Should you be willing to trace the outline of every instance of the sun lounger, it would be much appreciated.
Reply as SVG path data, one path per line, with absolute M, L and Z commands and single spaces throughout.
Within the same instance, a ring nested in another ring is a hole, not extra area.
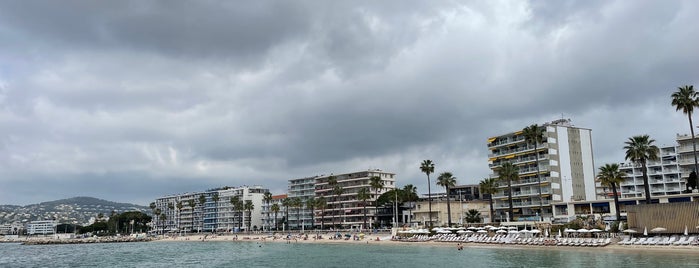
M 635 243 L 632 244 L 634 245 L 640 245 L 646 241 L 648 239 L 644 237 L 643 238 L 639 238 Z
M 696 237 L 697 236 L 691 236 L 683 243 L 681 244 L 684 245 L 690 245 L 695 241 Z

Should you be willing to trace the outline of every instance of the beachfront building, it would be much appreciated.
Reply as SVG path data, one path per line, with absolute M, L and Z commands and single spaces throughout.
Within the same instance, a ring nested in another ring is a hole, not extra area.
M 243 186 L 239 187 L 223 187 L 199 192 L 170 195 L 156 199 L 156 210 L 166 217 L 162 221 L 158 215 L 154 217 L 154 225 L 158 232 L 182 232 L 186 233 L 243 230 L 247 230 L 249 225 L 253 230 L 262 227 L 262 214 L 263 194 L 269 190 L 260 186 Z M 251 201 L 254 207 L 250 212 L 240 208 L 230 202 L 236 197 L 242 202 Z M 179 209 L 177 203 L 182 204 Z
M 676 138 L 677 146 L 676 150 L 677 154 L 677 161 L 680 168 L 680 172 L 682 180 L 686 182 L 691 172 L 695 170 L 695 164 L 693 150 L 692 140 L 691 135 L 685 134 L 677 134 Z M 697 141 L 699 147 L 699 138 L 694 137 Z M 690 189 L 694 192 L 698 192 L 697 189 Z
M 475 199 L 468 201 L 450 200 L 449 205 L 451 212 L 452 225 L 458 225 L 460 226 L 466 224 L 465 214 L 470 210 L 475 209 L 481 214 L 481 222 L 490 222 L 490 215 L 489 202 L 487 201 Z M 446 199 L 432 199 L 432 226 L 448 226 L 448 212 Z M 414 220 L 421 226 L 430 226 L 429 207 L 429 203 L 425 197 L 416 203 L 416 208 L 412 212 Z
M 686 190 L 686 180 L 682 179 L 681 168 L 677 160 L 678 156 L 676 146 L 665 146 L 660 148 L 659 159 L 656 161 L 647 161 L 647 167 L 648 179 L 652 196 L 662 196 L 679 194 Z M 619 197 L 624 198 L 643 197 L 645 194 L 642 173 L 642 169 L 640 165 L 632 162 L 620 163 L 620 170 L 626 174 L 623 181 L 617 188 Z M 613 192 L 611 188 L 603 186 L 597 181 L 596 188 L 598 199 L 604 199 L 613 198 Z
M 58 224 L 59 223 L 55 220 L 41 220 L 37 221 L 32 221 L 27 224 L 27 234 L 30 235 L 44 235 L 55 234 L 55 229 Z
M 315 188 L 317 176 L 313 176 L 309 177 L 292 179 L 288 180 L 288 196 L 289 200 L 298 199 L 300 202 L 299 206 L 290 207 L 288 223 L 289 228 L 293 230 L 302 230 L 311 229 L 313 225 L 313 210 L 308 208 L 306 205 L 307 201 L 315 198 Z
M 357 198 L 357 193 L 363 188 L 369 189 L 370 197 L 367 201 L 367 211 L 366 213 L 368 225 L 377 225 L 377 210 L 375 205 L 378 197 L 385 192 L 395 189 L 396 185 L 396 179 L 394 173 L 385 172 L 379 169 L 368 169 L 370 170 L 334 175 L 322 175 L 315 178 L 315 194 L 316 198 L 323 196 L 328 203 L 323 212 L 319 209 L 315 209 L 315 217 L 314 221 L 316 228 L 322 225 L 326 228 L 359 228 L 363 225 L 364 219 L 364 208 L 361 201 Z M 383 187 L 380 189 L 372 189 L 370 185 L 370 179 L 373 177 L 379 177 Z M 335 177 L 337 184 L 342 191 L 339 195 L 333 190 L 333 186 L 328 183 L 330 177 Z
M 0 224 L 0 235 L 19 235 L 24 228 L 24 226 L 21 222 L 17 221 L 18 222 Z
M 452 200 L 468 201 L 473 200 L 482 200 L 484 199 L 480 192 L 480 186 L 477 184 L 468 184 L 466 185 L 457 185 L 453 187 L 450 187 L 448 195 L 451 201 Z M 487 201 L 487 196 L 485 198 Z
M 519 180 L 512 182 L 512 194 L 514 211 L 513 220 L 538 220 L 541 213 L 548 221 L 553 214 L 551 204 L 555 202 L 568 202 L 580 200 L 596 200 L 595 174 L 592 145 L 591 130 L 573 126 L 569 119 L 561 119 L 541 125 L 545 128 L 543 143 L 537 144 L 535 152 L 535 146 L 526 142 L 522 130 L 512 132 L 488 138 L 487 143 L 489 154 L 489 166 L 493 172 L 492 177 L 498 177 L 498 168 L 504 163 L 508 162 L 514 164 L 519 170 Z M 499 183 L 498 193 L 493 196 L 495 210 L 494 221 L 507 221 L 508 204 L 507 183 Z M 543 212 L 539 209 L 543 205 Z M 535 161 L 538 154 L 538 162 Z
M 283 201 L 289 196 L 286 194 L 282 194 L 278 195 L 272 195 L 272 201 L 268 202 L 264 202 L 262 206 L 263 220 L 263 229 L 269 231 L 275 231 L 284 230 L 285 227 L 282 223 L 286 220 L 285 216 L 286 214 L 285 209 L 286 209 L 283 205 Z M 279 207 L 279 211 L 275 212 L 271 209 L 275 203 Z

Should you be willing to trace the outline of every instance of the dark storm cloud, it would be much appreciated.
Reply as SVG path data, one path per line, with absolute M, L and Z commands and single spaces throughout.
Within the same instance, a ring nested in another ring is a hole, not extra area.
M 0 147 L 0 183 L 17 186 L 12 190 L 0 187 L 0 203 L 37 202 L 31 193 L 46 194 L 46 199 L 86 194 L 122 201 L 138 200 L 142 204 L 163 194 L 202 190 L 213 186 L 262 184 L 276 192 L 286 191 L 286 180 L 305 176 L 379 168 L 398 173 L 399 185 L 413 183 L 422 191 L 427 188 L 418 167 L 421 159 L 435 160 L 438 172 L 452 171 L 462 183 L 474 183 L 488 174 L 486 138 L 564 116 L 577 125 L 593 129 L 596 163 L 623 162 L 620 145 L 628 136 L 647 133 L 666 144 L 678 133 L 686 133 L 686 118 L 669 107 L 669 95 L 678 85 L 697 84 L 699 28 L 693 26 L 698 5 L 690 0 L 667 3 L 614 1 L 496 2 L 407 3 L 403 1 L 362 2 L 318 1 L 241 3 L 210 1 L 131 1 L 109 2 L 75 1 L 51 2 L 16 1 L 0 3 L 0 129 L 4 130 Z M 51 191 L 36 190 L 35 185 L 46 185 Z

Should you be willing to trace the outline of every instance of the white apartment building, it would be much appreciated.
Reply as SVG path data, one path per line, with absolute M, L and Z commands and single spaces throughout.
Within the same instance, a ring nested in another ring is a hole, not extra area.
M 53 234 L 55 233 L 55 229 L 58 224 L 58 222 L 54 220 L 42 220 L 40 221 L 31 221 L 31 222 L 27 224 L 27 234 L 32 235 L 44 235 Z
M 356 197 L 360 189 L 365 188 L 369 189 L 370 197 L 367 201 L 367 225 L 377 222 L 377 212 L 374 205 L 378 197 L 382 194 L 396 188 L 396 179 L 394 173 L 385 172 L 379 169 L 371 169 L 369 170 L 328 176 L 322 175 L 316 178 L 315 187 L 316 198 L 323 196 L 327 201 L 327 207 L 322 211 L 316 208 L 314 221 L 316 227 L 324 226 L 324 228 L 358 228 L 363 225 L 364 219 L 364 208 L 361 201 Z M 332 187 L 328 182 L 330 176 L 335 177 L 339 186 L 343 189 L 343 193 L 339 196 L 334 194 Z M 370 188 L 370 178 L 375 176 L 379 177 L 384 187 L 377 192 Z
M 659 157 L 659 161 L 648 161 L 646 165 L 651 194 L 653 196 L 661 196 L 681 194 L 686 188 L 686 181 L 681 176 L 681 169 L 678 160 L 677 146 L 665 146 L 660 148 Z M 620 163 L 620 170 L 628 175 L 624 176 L 624 180 L 617 189 L 620 198 L 624 198 L 645 197 L 644 184 L 641 165 L 630 162 Z M 611 189 L 603 186 L 597 181 L 597 193 L 598 199 L 602 199 L 613 198 L 613 193 Z
M 541 125 L 545 128 L 543 143 L 537 145 L 536 153 L 533 145 L 526 143 L 522 130 L 491 137 L 487 141 L 489 153 L 489 165 L 493 172 L 492 177 L 498 177 L 497 170 L 503 163 L 510 162 L 519 168 L 519 180 L 512 183 L 512 194 L 515 220 L 539 220 L 540 208 L 543 204 L 543 215 L 545 219 L 553 215 L 552 204 L 556 203 L 596 199 L 595 180 L 591 130 L 573 126 L 569 119 L 561 119 Z M 508 204 L 507 183 L 503 182 L 499 184 L 499 192 L 493 195 L 494 205 L 496 212 L 493 219 L 497 221 L 503 221 L 507 219 Z M 539 169 L 540 181 L 537 175 L 537 165 Z M 535 161 L 538 153 L 538 162 Z M 541 198 L 538 196 L 541 189 Z
M 286 219 L 286 211 L 283 202 L 288 196 L 287 194 L 282 194 L 280 195 L 273 195 L 272 199 L 269 203 L 265 202 L 262 203 L 263 229 L 266 231 L 282 231 L 286 230 L 286 226 L 283 224 Z M 275 204 L 278 206 L 279 210 L 276 212 L 271 209 Z
M 300 199 L 302 207 L 300 208 L 290 208 L 288 228 L 302 230 L 311 229 L 313 225 L 313 210 L 309 209 L 306 205 L 307 200 L 315 198 L 315 188 L 317 176 L 294 179 L 289 180 L 288 187 L 288 198 L 296 198 Z
M 680 167 L 681 177 L 685 182 L 691 172 L 695 170 L 695 164 L 693 151 L 693 147 L 691 135 L 683 135 L 677 134 L 676 138 L 677 146 L 676 150 L 677 154 L 677 161 Z M 697 141 L 697 146 L 699 149 L 699 138 L 694 137 Z

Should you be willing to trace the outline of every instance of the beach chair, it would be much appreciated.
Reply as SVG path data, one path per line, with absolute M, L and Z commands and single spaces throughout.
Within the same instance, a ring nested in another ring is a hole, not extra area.
M 665 245 L 669 245 L 673 244 L 676 241 L 677 237 L 675 236 L 670 237 L 667 241 L 666 241 L 662 244 Z
M 618 244 L 622 245 L 626 245 L 631 239 L 631 237 L 627 237 L 625 238 L 621 241 L 618 242 Z
M 697 236 L 691 236 L 683 243 L 681 244 L 684 245 L 690 245 L 695 241 L 696 237 Z
M 648 239 L 644 237 L 643 238 L 639 238 L 635 243 L 632 244 L 634 245 L 640 245 L 646 241 Z
M 684 236 L 680 237 L 678 241 L 674 242 L 673 245 L 680 245 L 685 241 L 686 241 L 688 237 Z
M 611 238 L 606 238 L 600 246 L 606 246 L 610 244 L 611 242 Z

